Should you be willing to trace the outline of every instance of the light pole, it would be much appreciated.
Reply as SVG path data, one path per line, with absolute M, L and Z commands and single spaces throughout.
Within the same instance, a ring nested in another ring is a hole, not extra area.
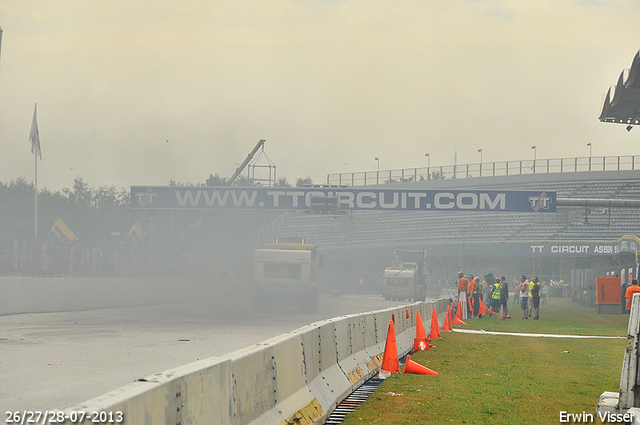
M 457 176 L 457 146 L 454 151 L 454 161 L 453 176 L 454 180 Z
M 589 148 L 589 171 L 591 171 L 592 153 L 592 143 L 590 142 L 586 144 Z
M 429 153 L 425 153 L 425 157 L 427 157 L 427 160 L 428 162 L 426 174 L 427 174 L 427 180 L 430 180 L 431 175 L 430 168 L 430 155 Z
M 376 180 L 376 184 L 379 184 L 379 168 L 380 170 L 379 163 L 379 157 L 375 157 L 374 160 L 377 161 L 377 167 Z
M 483 156 L 483 151 L 482 149 L 478 149 L 478 151 L 480 154 L 480 167 L 479 174 L 480 178 L 482 176 L 482 172 Z
M 537 153 L 537 149 L 535 145 L 534 144 L 531 148 L 533 149 L 534 153 L 533 159 L 533 163 L 532 168 L 534 174 L 535 172 L 536 161 Z

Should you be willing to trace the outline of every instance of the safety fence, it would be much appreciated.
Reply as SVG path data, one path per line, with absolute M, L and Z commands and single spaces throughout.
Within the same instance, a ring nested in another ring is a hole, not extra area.
M 373 185 L 406 182 L 496 176 L 505 176 L 531 174 L 564 173 L 574 172 L 640 170 L 640 155 L 628 156 L 577 157 L 571 158 L 540 159 L 494 162 L 490 162 L 430 167 L 422 167 L 402 169 L 330 174 L 327 175 L 327 185 L 352 186 Z
M 398 353 L 401 357 L 413 348 L 417 311 L 424 318 L 430 318 L 434 307 L 441 321 L 451 300 L 441 299 L 434 302 L 417 303 L 373 312 L 345 316 L 318 322 L 224 356 L 206 359 L 150 376 L 65 410 L 64 414 L 75 419 L 74 423 L 91 423 L 91 417 L 80 420 L 83 412 L 100 412 L 106 418 L 122 418 L 125 424 L 190 424 L 235 425 L 320 424 L 342 400 L 380 370 L 389 323 L 394 315 Z

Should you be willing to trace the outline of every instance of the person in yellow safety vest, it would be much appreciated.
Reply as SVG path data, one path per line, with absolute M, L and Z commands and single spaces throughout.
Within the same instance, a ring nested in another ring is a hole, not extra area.
M 530 294 L 530 298 L 532 302 L 532 310 L 535 309 L 536 315 L 532 320 L 538 320 L 539 318 L 540 293 L 541 286 L 538 280 L 537 276 L 533 276 L 532 281 L 533 285 L 529 288 L 531 288 Z
M 533 294 L 532 295 L 532 290 L 535 284 L 535 283 L 533 280 L 528 283 L 529 289 L 529 300 L 532 300 Z M 533 308 L 530 307 L 528 313 L 528 317 L 531 317 Z
M 499 278 L 495 278 L 495 283 L 492 287 L 492 293 L 491 310 L 499 314 L 500 304 L 500 298 L 501 294 L 500 287 L 500 280 Z

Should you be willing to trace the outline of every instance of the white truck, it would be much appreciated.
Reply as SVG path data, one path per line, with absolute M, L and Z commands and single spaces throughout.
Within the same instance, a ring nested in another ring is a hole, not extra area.
M 316 246 L 309 244 L 305 244 L 303 239 L 300 243 L 285 242 L 267 243 L 263 248 L 255 250 L 254 261 L 254 277 L 253 300 L 255 306 L 257 307 L 267 302 L 285 303 L 299 307 L 301 311 L 311 313 L 317 311 L 319 295 L 317 270 L 321 267 L 321 258 L 317 253 Z
M 426 251 L 400 250 L 394 250 L 395 259 L 391 267 L 385 268 L 383 277 L 382 296 L 387 300 L 397 300 L 424 301 L 426 297 L 427 281 Z

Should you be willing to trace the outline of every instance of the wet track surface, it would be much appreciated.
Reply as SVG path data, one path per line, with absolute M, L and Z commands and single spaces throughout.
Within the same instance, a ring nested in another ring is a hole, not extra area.
M 245 297 L 226 294 L 216 299 L 193 303 L 106 309 L 83 311 L 12 315 L 0 316 L 0 412 L 22 410 L 43 410 L 70 407 L 146 376 L 205 358 L 223 355 L 314 322 L 342 315 L 382 309 L 404 303 L 384 301 L 379 295 L 343 295 L 339 297 L 322 296 L 317 314 L 300 314 L 297 308 L 282 306 L 271 306 L 261 311 L 252 311 Z

